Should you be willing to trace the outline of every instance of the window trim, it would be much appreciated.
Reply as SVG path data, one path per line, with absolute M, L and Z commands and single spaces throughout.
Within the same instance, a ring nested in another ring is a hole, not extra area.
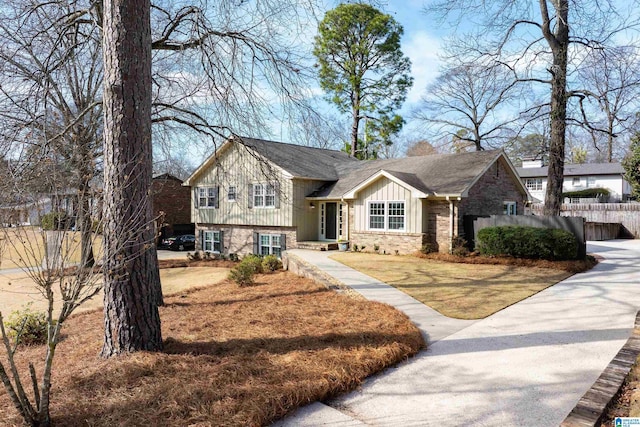
M 237 200 L 238 195 L 237 192 L 237 187 L 234 185 L 230 185 L 227 190 L 227 201 L 230 202 L 236 202 Z M 233 188 L 233 192 L 232 190 Z
M 259 254 L 263 256 L 270 255 L 275 255 L 280 258 L 282 250 L 282 238 L 281 234 L 260 233 L 258 236 L 259 241 L 258 248 Z M 263 237 L 268 237 L 269 241 L 268 245 L 263 245 L 263 240 L 262 242 Z M 268 248 L 268 253 L 264 254 L 262 250 L 263 246 L 264 247 Z M 278 242 L 278 245 L 274 245 L 274 238 L 277 238 Z M 278 253 L 276 255 L 273 251 L 274 247 L 278 249 Z
M 513 201 L 505 200 L 507 201 L 503 201 L 503 215 L 512 216 L 517 216 L 517 202 Z M 510 207 L 513 207 L 513 213 L 510 213 L 511 211 Z
M 197 186 L 198 196 L 198 209 L 216 209 L 216 189 L 220 187 L 214 186 L 208 185 L 210 186 Z M 206 202 L 204 205 L 202 202 L 203 198 Z M 211 206 L 209 203 L 212 199 L 213 203 Z M 203 190 L 205 194 L 203 197 L 202 195 Z M 213 191 L 213 195 L 210 193 Z M 219 192 L 218 195 L 219 198 Z
M 253 194 L 252 207 L 260 209 L 276 209 L 276 186 L 272 183 L 268 182 L 266 183 L 252 183 L 253 189 Z M 267 197 L 273 197 L 273 205 L 267 205 Z M 259 197 L 263 200 L 260 204 L 256 203 L 256 198 Z M 267 190 L 271 187 L 272 193 L 269 193 Z M 256 191 L 259 187 L 260 190 L 259 193 Z
M 581 177 L 575 177 L 573 178 L 572 179 L 572 186 L 575 187 L 582 187 L 582 181 Z M 576 183 L 577 180 L 577 185 Z
M 525 186 L 528 190 L 533 191 L 542 191 L 543 189 L 543 185 L 542 178 L 527 178 L 525 181 Z M 529 185 L 531 183 L 534 185 Z
M 222 253 L 222 246 L 220 236 L 221 233 L 220 230 L 203 230 L 203 237 L 202 248 L 204 252 L 217 253 Z M 211 242 L 211 250 L 206 250 L 207 242 Z M 211 239 L 207 239 L 209 233 L 212 237 Z M 216 252 L 216 242 L 218 245 L 218 249 Z M 217 235 L 217 241 L 215 240 Z
M 366 208 L 366 230 L 376 232 L 400 232 L 398 233 L 406 232 L 407 228 L 407 200 L 368 200 Z M 382 204 L 384 208 L 384 212 L 383 215 L 373 215 L 377 217 L 382 216 L 384 225 L 383 228 L 371 228 L 371 204 Z M 390 205 L 395 203 L 402 204 L 403 216 L 395 215 L 390 215 Z M 389 228 L 389 221 L 390 217 L 397 218 L 402 217 L 403 221 L 403 228 Z

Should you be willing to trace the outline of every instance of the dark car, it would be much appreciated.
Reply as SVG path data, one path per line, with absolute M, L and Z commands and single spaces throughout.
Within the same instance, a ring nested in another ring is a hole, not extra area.
M 182 236 L 173 237 L 166 239 L 162 240 L 162 246 L 163 246 L 171 250 L 179 250 L 177 251 L 191 250 L 195 249 L 195 235 L 180 235 Z

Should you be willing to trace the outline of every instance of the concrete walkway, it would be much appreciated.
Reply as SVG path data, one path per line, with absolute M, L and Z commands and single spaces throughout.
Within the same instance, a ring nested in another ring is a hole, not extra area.
M 426 329 L 432 342 L 428 350 L 407 362 L 367 381 L 361 389 L 330 403 L 331 407 L 317 403 L 302 409 L 275 425 L 282 426 L 345 426 L 358 425 L 381 426 L 477 425 L 490 426 L 557 426 L 569 412 L 627 340 L 640 304 L 640 241 L 627 241 L 590 242 L 588 250 L 606 258 L 597 267 L 588 272 L 576 275 L 536 295 L 473 324 L 456 324 L 438 329 L 437 334 L 429 330 L 428 322 L 438 322 L 437 316 L 421 318 L 419 327 Z M 360 280 L 360 292 L 375 292 L 380 300 L 384 298 L 383 286 L 375 281 L 371 283 Z M 343 270 L 326 270 L 342 281 Z M 413 309 L 413 304 L 407 303 L 404 309 Z

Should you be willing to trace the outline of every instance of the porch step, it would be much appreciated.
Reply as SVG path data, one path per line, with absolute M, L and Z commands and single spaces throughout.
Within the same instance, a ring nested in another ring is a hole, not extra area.
M 310 242 L 297 242 L 297 248 L 302 249 L 322 251 L 338 250 L 338 243 L 334 242 Z

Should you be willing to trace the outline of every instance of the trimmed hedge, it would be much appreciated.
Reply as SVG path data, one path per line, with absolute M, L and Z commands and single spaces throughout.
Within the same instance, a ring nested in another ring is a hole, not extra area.
M 563 193 L 563 197 L 586 198 L 596 198 L 604 196 L 610 196 L 610 190 L 605 188 L 590 188 L 581 190 L 566 192 Z
M 495 256 L 500 255 L 507 255 L 519 258 L 528 258 L 552 260 L 569 260 L 577 258 L 578 250 L 578 242 L 573 234 L 565 230 L 519 226 L 498 226 L 481 229 L 478 234 L 477 250 L 483 255 Z

